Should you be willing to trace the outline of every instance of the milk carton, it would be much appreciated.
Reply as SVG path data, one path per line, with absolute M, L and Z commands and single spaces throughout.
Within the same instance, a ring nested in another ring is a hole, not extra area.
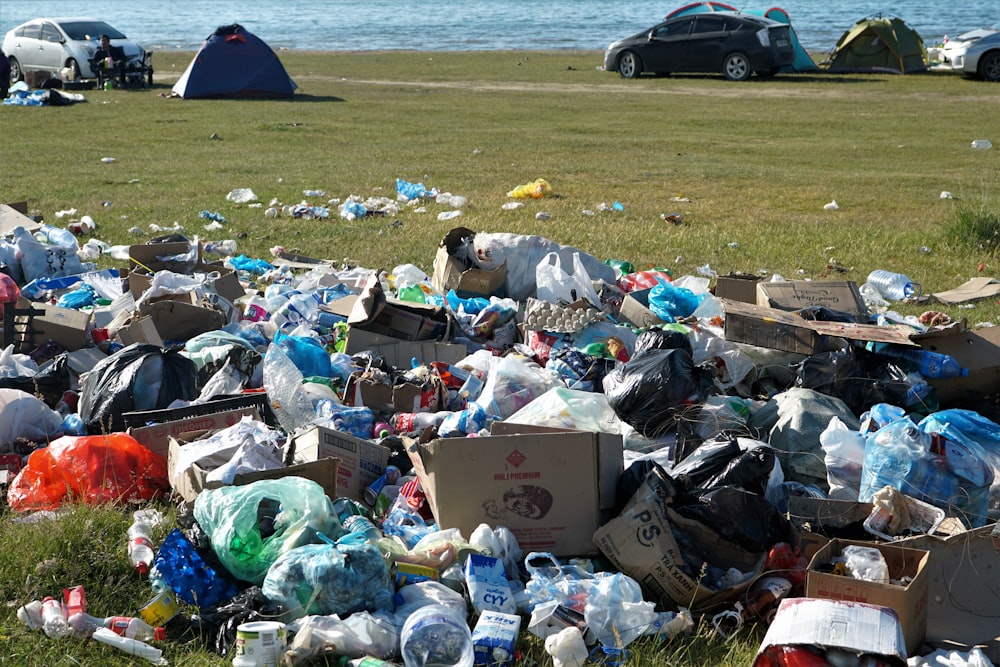
M 472 636 L 474 652 L 474 664 L 495 667 L 512 664 L 517 638 L 520 630 L 521 616 L 493 611 L 484 611 L 480 616 L 473 631 Z

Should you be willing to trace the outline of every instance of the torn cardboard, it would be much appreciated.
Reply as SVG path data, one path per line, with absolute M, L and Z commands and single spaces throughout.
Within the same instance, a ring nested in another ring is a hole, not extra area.
M 931 297 L 938 302 L 947 305 L 954 305 L 994 297 L 1000 295 L 1000 281 L 990 277 L 975 277 L 953 289 L 932 294 Z
M 340 459 L 338 470 L 338 490 L 341 495 L 356 500 L 363 500 L 363 491 L 383 474 L 391 454 L 391 449 L 372 441 L 358 438 L 347 433 L 316 425 L 292 438 L 287 448 L 285 463 L 290 465 L 331 458 Z
M 254 405 L 241 408 L 169 421 L 137 427 L 128 427 L 126 432 L 146 448 L 167 459 L 169 451 L 170 438 L 180 438 L 182 434 L 197 431 L 220 430 L 231 426 L 239 422 L 242 417 L 247 416 L 259 421 L 260 417 L 259 412 Z
M 451 328 L 451 319 L 447 310 L 440 306 L 421 304 L 389 298 L 384 294 L 377 276 L 372 274 L 368 280 L 363 291 L 355 300 L 347 321 L 350 326 L 370 332 L 380 334 L 407 341 L 446 340 L 450 338 Z
M 41 223 L 34 221 L 13 205 L 5 204 L 0 204 L 0 236 L 10 236 L 15 228 L 19 226 L 23 228 L 30 233 L 38 231 L 41 227 Z
M 502 297 L 506 296 L 506 285 L 507 269 L 505 261 L 491 271 L 470 266 L 454 256 L 465 239 L 471 239 L 476 234 L 468 228 L 454 228 L 444 238 L 438 248 L 433 264 L 432 286 L 442 294 L 454 289 L 459 298 L 486 297 L 495 296 Z

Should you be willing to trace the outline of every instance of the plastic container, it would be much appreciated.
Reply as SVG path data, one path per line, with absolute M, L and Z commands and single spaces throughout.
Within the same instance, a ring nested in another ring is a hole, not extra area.
M 406 667 L 472 667 L 474 658 L 471 631 L 465 619 L 449 607 L 435 604 L 420 608 L 408 617 L 402 628 L 400 641 L 401 653 Z
M 153 640 L 161 640 L 165 638 L 165 628 L 151 626 L 141 618 L 119 616 L 102 618 L 83 613 L 77 613 L 70 617 L 69 624 L 75 632 L 83 634 L 91 634 L 99 628 L 107 628 L 121 636 L 144 641 Z
M 895 273 L 884 270 L 874 270 L 869 275 L 866 282 L 872 286 L 886 299 L 892 301 L 900 301 L 918 294 L 915 284 L 905 274 Z
M 41 613 L 44 633 L 49 637 L 55 639 L 61 639 L 69 637 L 73 632 L 73 628 L 69 625 L 65 609 L 62 601 L 49 597 L 45 597 L 42 602 Z
M 167 664 L 162 655 L 162 651 L 139 640 L 123 637 L 106 628 L 99 628 L 94 631 L 93 638 L 101 642 L 115 647 L 127 654 L 143 658 L 155 664 Z
M 143 520 L 142 516 L 137 511 L 134 515 L 134 521 L 128 530 L 128 555 L 131 563 L 136 572 L 145 576 L 148 572 L 155 556 L 150 535 L 151 529 L 150 525 Z
M 280 663 L 285 651 L 287 640 L 287 630 L 284 623 L 272 621 L 255 621 L 241 624 L 237 627 L 235 644 L 236 654 L 233 660 L 233 667 L 277 667 Z
M 979 150 L 987 150 L 992 148 L 992 144 L 989 140 L 985 139 L 978 139 L 971 142 L 972 148 Z

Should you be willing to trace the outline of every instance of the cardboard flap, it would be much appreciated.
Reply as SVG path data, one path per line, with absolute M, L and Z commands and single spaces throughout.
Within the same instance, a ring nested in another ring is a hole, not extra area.
M 941 292 L 935 293 L 931 295 L 934 300 L 947 305 L 953 305 L 996 296 L 1000 293 L 1000 281 L 990 277 L 975 277 L 955 288 Z
M 0 236 L 7 236 L 11 234 L 16 227 L 20 226 L 30 233 L 34 233 L 41 228 L 41 223 L 36 222 L 23 213 L 11 206 L 6 204 L 0 204 Z

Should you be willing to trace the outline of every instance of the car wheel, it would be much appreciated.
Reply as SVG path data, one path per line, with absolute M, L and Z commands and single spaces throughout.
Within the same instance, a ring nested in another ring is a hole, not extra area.
M 735 52 L 726 57 L 723 64 L 723 72 L 726 78 L 732 81 L 743 81 L 749 78 L 752 72 L 749 58 L 744 54 L 739 52 Z
M 618 71 L 623 78 L 630 79 L 638 77 L 642 71 L 642 65 L 641 60 L 635 52 L 631 51 L 626 51 L 619 56 Z
M 1000 51 L 992 51 L 982 56 L 978 65 L 978 74 L 982 80 L 994 82 L 1000 82 Z
M 24 80 L 24 73 L 17 59 L 13 57 L 9 57 L 10 67 L 10 83 L 16 83 Z
M 81 71 L 78 63 L 75 59 L 69 58 L 65 66 L 70 70 L 71 80 L 75 81 L 81 78 Z

